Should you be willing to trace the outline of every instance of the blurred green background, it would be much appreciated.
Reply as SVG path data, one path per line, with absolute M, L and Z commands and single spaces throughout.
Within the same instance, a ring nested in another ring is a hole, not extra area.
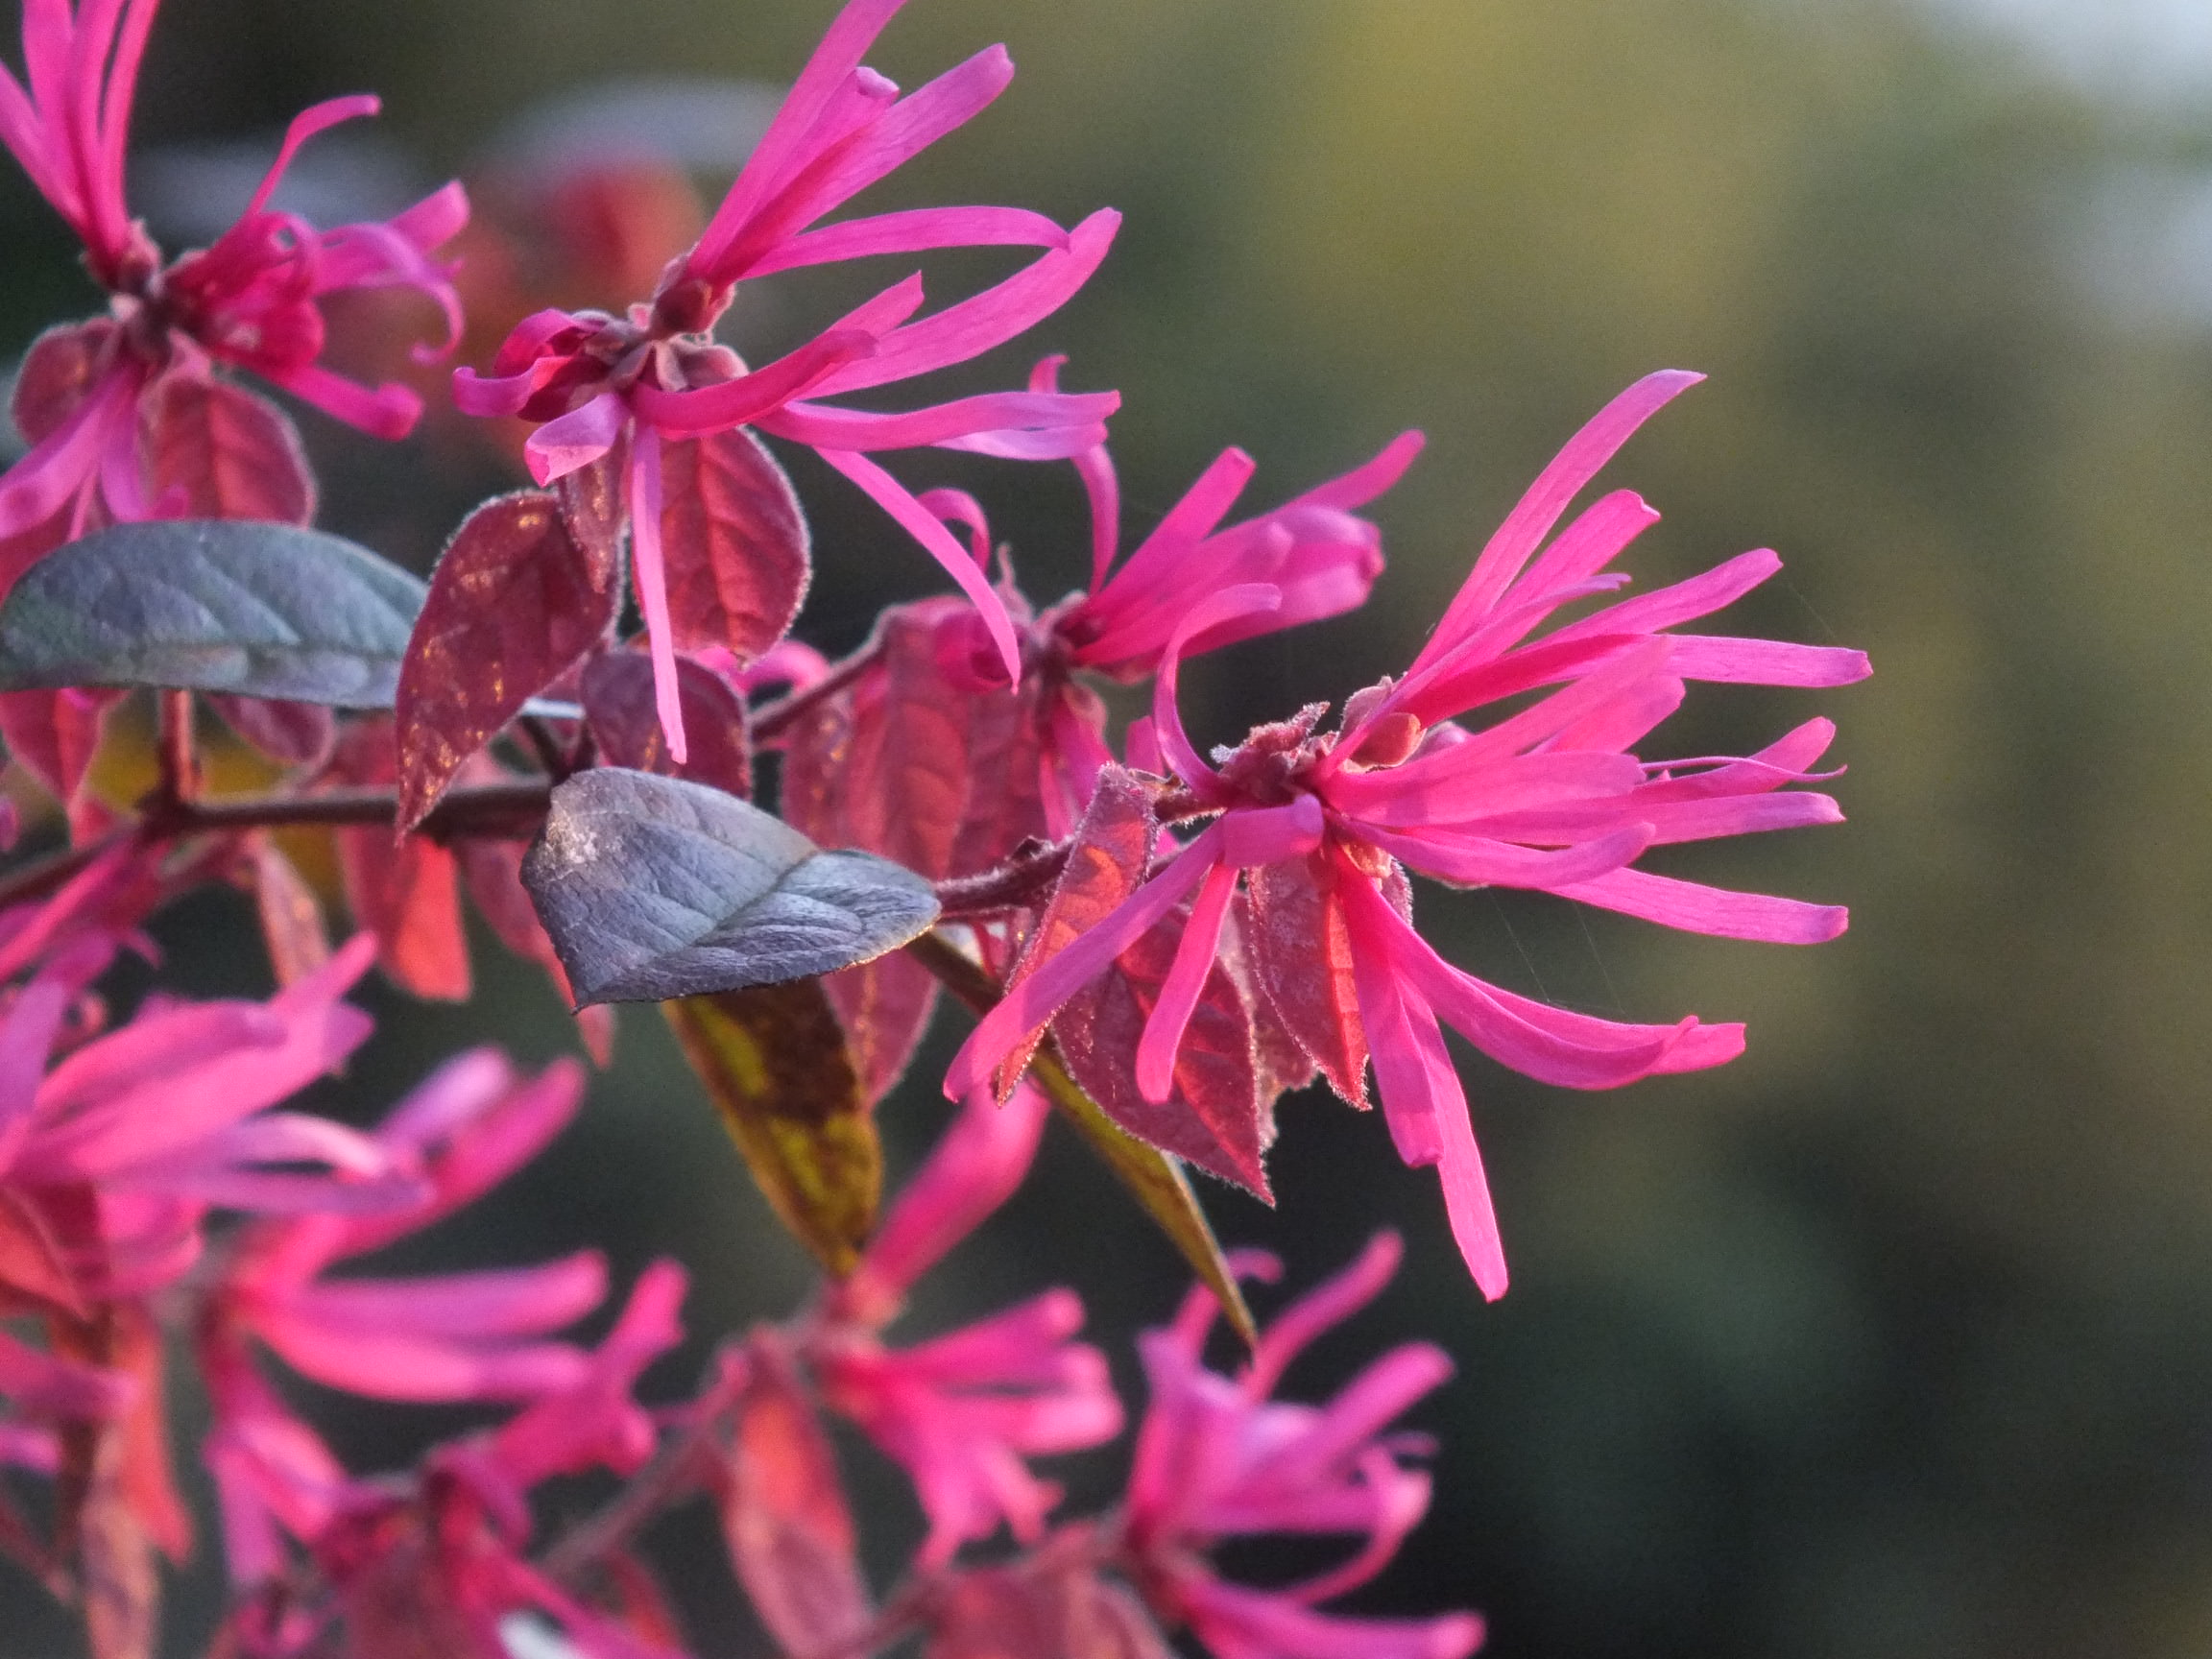
M 1431 1179 L 1399 1168 L 1382 1128 L 1317 1096 L 1285 1103 L 1276 1210 L 1210 1190 L 1224 1234 L 1282 1251 L 1294 1284 L 1328 1272 L 1378 1225 L 1406 1231 L 1411 1263 L 1384 1303 L 1293 1379 L 1318 1391 L 1385 1342 L 1423 1334 L 1452 1350 L 1462 1375 L 1419 1414 L 1442 1438 L 1433 1514 L 1365 1606 L 1483 1609 L 1498 1659 L 2195 1659 L 2212 1644 L 2212 49 L 2204 6 L 1887 0 L 916 0 L 870 60 L 909 86 L 992 39 L 1010 44 L 1022 72 L 1000 106 L 878 190 L 871 206 L 970 200 L 1128 215 L 1115 257 L 1075 304 L 959 384 L 1006 383 L 1046 349 L 1071 352 L 1070 383 L 1123 391 L 1115 441 L 1133 523 L 1145 525 L 1224 444 L 1251 448 L 1267 506 L 1419 424 L 1430 452 L 1379 512 L 1392 563 L 1367 614 L 1200 663 L 1185 706 L 1207 738 L 1354 688 L 1403 662 L 1518 491 L 1585 416 L 1639 373 L 1667 365 L 1710 373 L 1608 471 L 1668 514 L 1634 556 L 1641 588 L 1771 544 L 1789 569 L 1728 618 L 1741 631 L 1867 647 L 1877 677 L 1840 693 L 1705 689 L 1661 746 L 1691 755 L 1753 745 L 1817 711 L 1839 720 L 1846 827 L 1688 850 L 1668 868 L 1854 906 L 1847 938 L 1809 951 L 1687 938 L 1551 903 L 1425 892 L 1424 924 L 1456 960 L 1518 989 L 1596 1011 L 1747 1020 L 1751 1051 L 1723 1071 L 1575 1096 L 1464 1060 L 1516 1279 L 1503 1305 L 1482 1306 L 1452 1251 Z M 393 156 L 428 181 L 474 166 L 519 111 L 611 76 L 789 77 L 833 10 L 812 0 L 169 0 L 137 130 L 147 149 L 268 136 L 306 98 L 378 88 Z M 650 1017 L 632 1016 L 580 1126 L 521 1183 L 408 1261 L 515 1262 L 601 1238 L 627 1271 L 663 1250 L 693 1265 L 701 1339 L 792 1307 L 807 1283 Z M 1172 1307 L 1178 1267 L 1078 1149 L 1055 1143 L 1036 1183 L 916 1310 L 918 1332 L 1062 1277 L 1079 1284 L 1125 1375 L 1129 1334 Z M 417 447 L 384 455 L 309 414 L 309 439 L 333 469 L 326 522 L 421 563 L 499 469 Z M 570 1041 L 542 982 L 487 948 L 474 1007 L 426 1010 L 376 993 L 383 1033 L 333 1101 L 362 1112 L 488 1029 L 533 1056 Z M 929 565 L 833 477 L 801 468 L 822 560 L 804 637 L 846 649 L 884 600 L 931 590 Z M 1066 471 L 919 458 L 901 471 L 981 493 L 1040 599 L 1077 582 L 1087 542 Z M 12 174 L 0 191 L 0 349 L 88 303 L 59 224 Z M 180 984 L 262 990 L 241 903 L 212 897 L 166 924 Z M 696 1516 L 664 1536 L 705 1659 L 758 1652 Z M 306 1393 L 351 1455 L 376 1465 L 465 1418 L 365 1411 Z M 788 285 L 732 321 L 741 349 L 833 313 L 838 281 Z M 69 1651 L 25 1580 L 0 1580 L 0 1655 Z M 898 1481 L 854 1455 L 885 1565 L 916 1527 Z M 942 1120 L 926 1061 L 884 1115 L 902 1160 Z M 175 1652 L 193 1652 L 215 1593 L 204 1571 L 179 1603 Z M 1073 1471 L 1079 1495 L 1110 1491 L 1111 1458 Z

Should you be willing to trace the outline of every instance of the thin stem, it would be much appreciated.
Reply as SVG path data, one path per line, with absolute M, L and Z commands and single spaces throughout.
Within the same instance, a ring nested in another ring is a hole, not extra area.
M 1030 907 L 1041 900 L 1063 872 L 1074 844 L 1073 837 L 1018 854 L 991 870 L 972 877 L 951 878 L 934 883 L 944 920 L 962 920 Z
M 171 839 L 202 831 L 304 826 L 392 825 L 397 818 L 397 793 L 388 788 L 350 788 L 307 795 L 252 795 L 187 803 L 150 814 L 144 828 L 151 838 Z M 547 779 L 452 789 L 421 824 L 419 832 L 439 840 L 472 834 L 511 837 L 532 834 L 547 809 L 552 784 Z
M 876 635 L 851 656 L 830 669 L 823 679 L 754 712 L 749 725 L 754 742 L 763 748 L 774 744 L 802 717 L 853 684 L 882 655 L 881 636 Z
M 647 1524 L 703 1481 L 707 1463 L 716 1450 L 715 1431 L 729 1402 L 722 1398 L 720 1359 L 710 1363 L 709 1377 L 688 1423 L 662 1444 L 657 1454 L 605 1506 L 565 1532 L 541 1559 L 541 1568 L 549 1578 L 573 1588 L 596 1565 L 626 1548 Z
M 177 803 L 189 802 L 197 795 L 200 781 L 195 741 L 193 695 L 189 690 L 165 689 L 158 694 L 159 723 L 158 759 L 160 771 L 159 794 L 165 801 Z

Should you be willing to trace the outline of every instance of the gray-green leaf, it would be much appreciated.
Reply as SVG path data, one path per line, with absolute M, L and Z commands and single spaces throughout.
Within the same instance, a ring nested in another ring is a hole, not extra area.
M 939 911 L 932 885 L 911 871 L 864 852 L 825 852 L 778 818 L 730 795 L 684 781 L 614 767 L 576 775 L 554 790 L 545 826 L 525 859 L 522 878 L 580 1002 L 659 1000 L 772 983 L 830 972 L 878 956 L 926 930 Z
M 392 707 L 399 663 L 425 590 L 421 581 L 361 546 L 326 534 L 286 524 L 229 520 L 167 520 L 118 525 L 64 545 L 30 568 L 0 604 L 0 690 L 69 686 L 156 686 L 367 709 Z

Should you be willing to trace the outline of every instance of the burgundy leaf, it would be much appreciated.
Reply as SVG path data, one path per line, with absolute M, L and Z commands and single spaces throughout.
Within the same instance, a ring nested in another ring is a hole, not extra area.
M 10 754 L 66 806 L 75 806 L 101 739 L 107 715 L 125 693 L 93 687 L 0 693 L 0 738 L 4 738 Z
M 0 1314 L 19 1313 L 32 1307 L 81 1314 L 84 1310 L 81 1297 L 61 1244 L 39 1211 L 19 1197 L 0 1190 Z
M 871 1616 L 867 1593 L 856 1564 L 854 1527 L 831 1449 L 820 1421 L 784 1356 L 763 1341 L 750 1348 L 752 1374 L 736 1410 L 735 1435 L 721 1494 L 724 1526 L 734 1567 L 762 1623 L 789 1654 L 830 1654 L 846 1648 L 867 1630 Z
M 1172 1651 L 1149 1615 L 1130 1593 L 1083 1567 L 1047 1562 L 1033 1567 L 989 1568 L 962 1574 L 933 1606 L 925 1659 L 1169 1659 Z
M 872 665 L 844 693 L 822 704 L 790 736 L 782 767 L 782 810 L 787 820 L 824 845 L 852 846 L 878 853 L 933 879 L 982 872 L 1028 838 L 1046 834 L 1036 688 L 1026 684 L 1019 691 L 981 680 L 967 668 L 980 633 L 970 609 L 958 601 L 931 600 L 892 610 L 879 625 Z M 934 1007 L 935 983 L 910 960 L 893 955 L 831 976 L 826 982 L 873 1096 L 885 1093 L 907 1064 Z
M 411 637 L 397 689 L 402 829 L 411 829 L 426 815 L 468 759 L 518 712 L 525 702 L 565 672 L 612 629 L 618 610 L 618 564 L 610 545 L 586 546 L 572 534 L 560 499 L 543 492 L 522 492 L 485 503 L 463 523 L 431 577 L 427 600 Z
M 1147 867 L 1157 833 L 1154 805 L 1160 788 L 1117 764 L 1103 769 L 1091 802 L 1077 825 L 1069 856 L 1045 910 L 1029 932 L 1005 985 L 1010 993 L 1046 960 L 1058 953 L 1127 899 Z M 1043 1034 L 1041 1030 L 1011 1054 L 1001 1068 L 998 1085 L 1001 1096 L 1009 1093 L 1026 1067 Z
M 627 510 L 623 480 L 628 443 L 624 441 L 606 456 L 560 478 L 552 487 L 571 537 L 589 560 L 619 569 Z
M 1251 1016 L 1232 977 L 1217 960 L 1212 967 L 1177 1053 L 1170 1097 L 1157 1105 L 1145 1100 L 1135 1083 L 1134 1060 L 1144 1023 L 1156 1003 L 1190 913 L 1186 901 L 1125 951 L 1112 968 L 1071 998 L 1055 1019 L 1051 1029 L 1070 1073 L 1115 1121 L 1131 1134 L 1268 1199 L 1262 1157 L 1273 1133 L 1268 1098 L 1262 1096 Z
M 805 596 L 810 573 L 807 527 L 788 477 L 751 432 L 736 430 L 691 440 L 662 442 L 662 552 L 675 643 L 685 651 L 725 646 L 746 662 L 762 654 L 787 633 Z
M 1337 1095 L 1363 1111 L 1370 1103 L 1365 1082 L 1369 1050 L 1358 1009 L 1348 934 L 1343 915 L 1331 891 L 1332 872 L 1325 857 L 1317 854 L 1301 859 L 1261 867 L 1246 875 L 1253 914 L 1246 939 L 1254 974 L 1275 1022 L 1310 1058 Z M 1402 870 L 1392 862 L 1383 878 L 1382 891 L 1403 913 L 1410 914 L 1410 895 Z
M 141 437 L 151 468 L 154 500 L 166 504 L 173 495 L 183 502 L 182 517 L 262 520 L 308 525 L 316 513 L 316 489 L 299 433 L 287 415 L 256 394 L 199 373 L 178 369 L 157 379 L 141 402 Z
M 1238 988 L 1239 994 L 1252 1017 L 1262 1099 L 1271 1114 L 1273 1101 L 1283 1094 L 1307 1087 L 1319 1074 L 1316 1063 L 1287 1029 L 1260 982 L 1252 953 L 1251 935 L 1255 925 L 1250 898 L 1240 891 L 1235 898 L 1223 931 L 1219 961 Z
M 332 953 L 321 902 L 301 873 L 271 837 L 255 836 L 249 855 L 259 921 L 277 984 L 290 985 L 324 966 Z
M 34 445 L 51 435 L 76 411 L 106 365 L 117 332 L 117 324 L 107 319 L 49 328 L 34 342 L 17 371 L 11 409 L 18 430 Z
M 459 904 L 457 865 L 452 852 L 419 835 L 397 840 L 382 825 L 342 828 L 334 833 L 348 903 L 357 923 L 376 935 L 380 968 L 395 984 L 423 998 L 464 1000 L 470 993 L 470 973 Z M 394 781 L 391 723 L 373 719 L 349 729 L 331 769 L 333 781 L 383 784 Z
M 689 752 L 687 761 L 680 766 L 670 757 L 658 714 L 652 663 L 645 656 L 619 650 L 588 661 L 582 674 L 581 692 L 587 719 L 604 763 L 690 780 L 745 799 L 751 796 L 751 758 L 745 704 L 727 681 L 702 664 L 684 657 L 677 660 L 678 685 Z
M 277 699 L 262 699 L 212 693 L 205 700 L 239 737 L 267 757 L 286 766 L 314 767 L 327 759 L 338 735 L 334 712 L 326 706 Z

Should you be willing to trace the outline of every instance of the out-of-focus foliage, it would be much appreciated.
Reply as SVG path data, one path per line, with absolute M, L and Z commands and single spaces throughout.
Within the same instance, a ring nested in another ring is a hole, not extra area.
M 2103 109 L 2020 56 L 1882 0 L 914 0 L 878 60 L 907 82 L 1001 37 L 1022 70 L 1001 108 L 904 171 L 878 204 L 1014 200 L 1069 217 L 1104 202 L 1129 220 L 1094 287 L 1032 342 L 1073 353 L 1065 383 L 1124 390 L 1115 445 L 1137 523 L 1228 442 L 1253 450 L 1269 501 L 1344 467 L 1406 423 L 1429 428 L 1431 452 L 1379 512 L 1393 563 L 1365 616 L 1243 648 L 1191 671 L 1193 725 L 1216 739 L 1401 662 L 1491 525 L 1576 421 L 1641 372 L 1674 364 L 1713 374 L 1611 472 L 1668 513 L 1635 561 L 1654 587 L 1752 544 L 1780 548 L 1789 577 L 1746 605 L 1741 631 L 1868 647 L 1877 678 L 1819 702 L 1841 720 L 1847 828 L 1682 853 L 1681 869 L 1855 906 L 1845 941 L 1795 954 L 1478 896 L 1424 895 L 1425 920 L 1458 961 L 1595 1011 L 1749 1020 L 1751 1052 L 1729 1070 L 1575 1098 L 1464 1059 L 1517 1269 L 1508 1301 L 1485 1310 L 1464 1279 L 1425 1179 L 1400 1170 L 1378 1128 L 1317 1097 L 1289 1103 L 1273 1165 L 1280 1213 L 1209 1188 L 1225 1237 L 1274 1245 L 1310 1278 L 1386 1216 L 1409 1230 L 1411 1261 L 1382 1316 L 1445 1343 L 1463 1369 L 1428 1416 L 1444 1440 L 1435 1513 L 1382 1592 L 1392 1606 L 1480 1605 L 1499 1657 L 2189 1659 L 2212 1647 L 2212 331 L 2173 284 L 2212 275 L 2145 252 L 2212 156 L 2212 108 Z M 782 0 L 169 0 L 145 107 L 147 143 L 239 134 L 316 96 L 371 85 L 387 95 L 385 134 L 435 180 L 537 99 L 589 79 L 648 71 L 787 75 L 832 8 Z M 626 1266 L 671 1248 L 696 1265 L 701 1331 L 788 1305 L 803 1276 L 654 1022 L 633 1020 L 580 1127 L 534 1174 L 495 1241 L 506 1256 L 604 1237 Z M 1080 1151 L 1067 1143 L 966 1264 L 978 1305 L 1065 1262 L 1107 1332 L 1166 1312 L 1179 1266 Z M 328 528 L 425 558 L 496 469 L 378 455 L 324 423 L 309 434 L 329 472 Z M 884 599 L 931 586 L 926 563 L 834 479 L 803 472 L 821 567 L 802 636 L 842 649 Z M 1079 579 L 1079 494 L 1065 472 L 948 460 L 902 475 L 976 490 L 1041 594 Z M 83 301 L 63 237 L 13 180 L 0 186 L 0 333 L 12 347 Z M 1712 689 L 1674 728 L 1681 754 L 1721 753 L 1810 714 L 1811 699 Z M 460 1016 L 396 1006 L 348 1088 L 373 1102 L 463 1029 Z M 200 977 L 250 960 L 242 914 L 203 902 L 167 929 Z M 882 1110 L 895 1170 L 941 1111 L 929 1085 L 942 1042 Z M 567 1041 L 541 983 L 487 987 L 524 1050 Z M 0 1624 L 7 1659 L 57 1650 L 12 1612 Z M 757 1651 L 709 1606 L 703 1651 Z M 775 346 L 774 291 L 732 317 Z

